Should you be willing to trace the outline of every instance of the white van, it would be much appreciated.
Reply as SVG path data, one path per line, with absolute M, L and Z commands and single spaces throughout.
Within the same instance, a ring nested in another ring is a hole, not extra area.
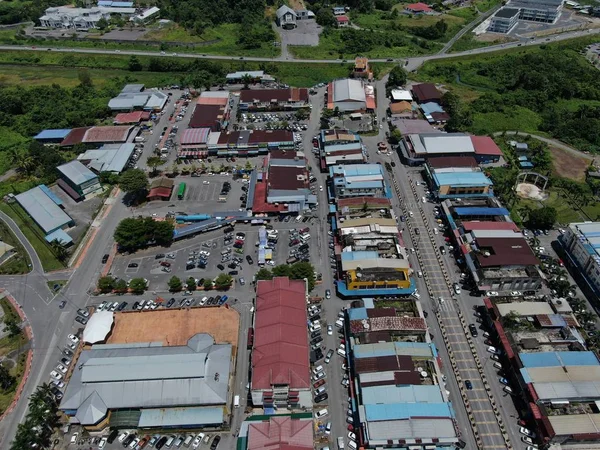
M 302 243 L 305 243 L 309 241 L 311 237 L 310 233 L 305 235 L 301 236 L 300 239 Z
M 338 355 L 339 355 L 345 358 L 346 357 L 346 353 L 345 349 L 339 348 L 337 350 Z
M 234 400 L 234 407 L 237 408 L 240 406 L 240 397 L 239 395 L 235 395 Z

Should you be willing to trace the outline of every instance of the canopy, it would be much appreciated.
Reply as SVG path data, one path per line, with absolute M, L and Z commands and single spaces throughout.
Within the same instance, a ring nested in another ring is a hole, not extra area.
M 113 312 L 104 311 L 100 311 L 93 314 L 87 324 L 83 332 L 83 341 L 90 344 L 104 341 L 111 329 L 114 319 Z

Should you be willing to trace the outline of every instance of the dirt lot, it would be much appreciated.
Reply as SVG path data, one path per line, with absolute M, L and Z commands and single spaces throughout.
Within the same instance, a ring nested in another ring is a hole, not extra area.
M 211 308 L 203 308 L 179 309 L 160 309 L 152 311 L 115 313 L 115 325 L 107 343 L 111 344 L 139 342 L 151 342 L 162 341 L 165 345 L 172 346 L 185 345 L 191 336 L 202 332 L 212 335 L 216 343 L 229 343 L 233 345 L 235 353 L 237 347 L 239 330 L 239 314 L 234 310 L 223 307 Z
M 559 176 L 571 179 L 580 182 L 585 180 L 585 172 L 591 160 L 591 158 L 580 157 L 559 148 L 550 147 L 550 152 L 552 153 L 553 161 L 553 171 Z

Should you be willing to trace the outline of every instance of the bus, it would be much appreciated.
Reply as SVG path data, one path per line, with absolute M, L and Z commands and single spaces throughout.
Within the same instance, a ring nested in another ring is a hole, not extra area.
M 181 183 L 180 184 L 178 190 L 178 198 L 179 200 L 183 200 L 185 195 L 186 188 L 186 184 L 183 182 Z

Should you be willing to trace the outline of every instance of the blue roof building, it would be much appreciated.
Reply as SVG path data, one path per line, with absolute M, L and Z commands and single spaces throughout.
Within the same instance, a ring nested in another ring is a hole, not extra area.
M 383 166 L 376 164 L 350 164 L 346 165 L 338 165 L 330 167 L 329 172 L 332 181 L 333 191 L 336 198 L 345 198 L 365 196 L 370 197 L 380 197 L 391 198 L 391 189 L 385 177 Z
M 586 222 L 582 223 L 572 223 L 566 228 L 565 233 L 558 237 L 561 242 L 570 263 L 576 267 L 591 290 L 596 296 L 600 297 L 600 222 Z
M 47 129 L 42 131 L 32 138 L 37 141 L 44 144 L 60 144 L 67 136 L 72 130 L 70 129 Z
M 430 179 L 439 198 L 471 198 L 492 197 L 494 194 L 491 188 L 493 184 L 491 180 L 481 171 L 477 168 L 463 167 L 433 168 L 427 163 L 426 170 L 427 174 Z

